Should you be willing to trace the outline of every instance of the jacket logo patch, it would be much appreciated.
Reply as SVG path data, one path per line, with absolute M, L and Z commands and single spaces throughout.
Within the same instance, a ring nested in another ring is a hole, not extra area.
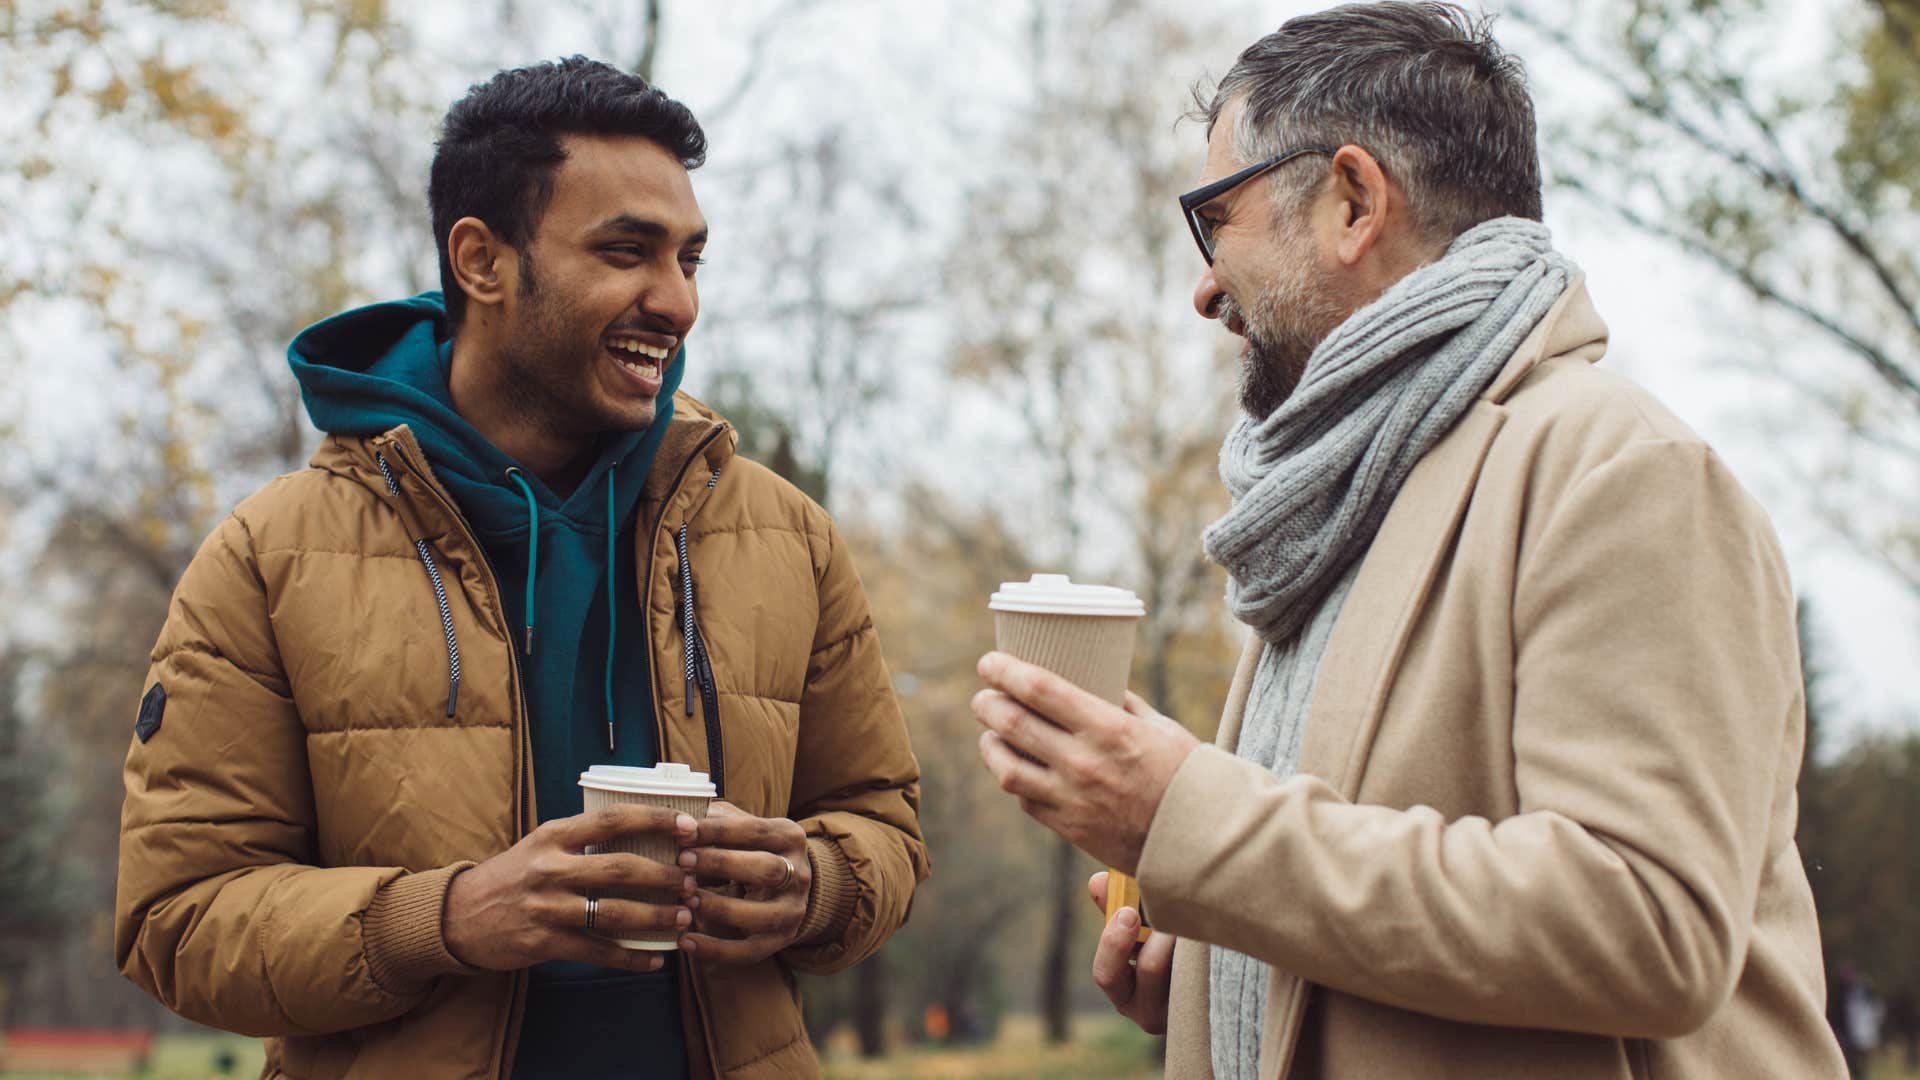
M 147 742 L 160 728 L 166 702 L 166 694 L 162 685 L 156 682 L 142 698 L 134 731 L 142 743 Z

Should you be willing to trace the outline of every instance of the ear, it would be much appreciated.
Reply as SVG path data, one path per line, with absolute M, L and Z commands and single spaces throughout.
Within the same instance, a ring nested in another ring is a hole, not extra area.
M 1387 230 L 1389 215 L 1397 209 L 1388 180 L 1376 159 L 1363 148 L 1351 144 L 1340 147 L 1331 162 L 1332 194 L 1341 216 L 1335 227 L 1333 251 L 1342 264 L 1350 267 L 1360 262 Z
M 486 307 L 499 306 L 509 294 L 513 276 L 517 271 L 517 253 L 478 218 L 469 216 L 456 221 L 448 235 L 448 258 L 456 281 L 471 303 Z

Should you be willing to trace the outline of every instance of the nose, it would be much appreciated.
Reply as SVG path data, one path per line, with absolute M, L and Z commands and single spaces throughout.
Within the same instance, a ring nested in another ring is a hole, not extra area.
M 677 335 L 684 336 L 691 328 L 697 317 L 699 306 L 696 282 L 678 271 L 677 265 L 672 272 L 663 274 L 650 283 L 638 302 L 641 311 L 656 321 L 669 325 Z
M 1212 319 L 1218 318 L 1220 301 L 1224 295 L 1224 290 L 1217 281 L 1213 268 L 1210 264 L 1203 273 L 1193 295 L 1193 303 L 1196 310 L 1203 318 Z

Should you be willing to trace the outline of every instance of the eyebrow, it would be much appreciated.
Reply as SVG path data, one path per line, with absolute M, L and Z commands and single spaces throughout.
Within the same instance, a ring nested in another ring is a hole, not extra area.
M 595 233 L 635 234 L 654 239 L 667 239 L 671 237 L 671 230 L 660 222 L 639 217 L 629 213 L 621 213 L 605 220 L 596 228 Z M 683 246 L 688 246 L 705 243 L 709 235 L 709 228 L 703 223 L 700 229 L 689 237 Z

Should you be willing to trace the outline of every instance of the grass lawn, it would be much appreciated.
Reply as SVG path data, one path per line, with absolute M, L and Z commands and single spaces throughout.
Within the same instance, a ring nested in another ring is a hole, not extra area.
M 953 1049 L 905 1047 L 883 1059 L 865 1061 L 840 1049 L 829 1052 L 826 1063 L 827 1080 L 1120 1080 L 1145 1080 L 1160 1077 L 1160 1069 L 1152 1056 L 1152 1040 L 1124 1021 L 1110 1016 L 1076 1018 L 1076 1042 L 1060 1047 L 1044 1046 L 1037 1017 L 1008 1017 L 994 1045 Z M 157 1040 L 152 1070 L 144 1075 L 152 1080 L 204 1080 L 221 1075 L 213 1066 L 223 1049 L 234 1057 L 233 1077 L 257 1077 L 265 1056 L 259 1043 L 248 1038 L 211 1035 L 166 1036 Z M 5 1080 L 54 1080 L 45 1074 L 0 1072 Z
M 1060 1046 L 1045 1045 L 1038 1016 L 1011 1016 L 1006 1018 L 993 1045 L 962 1048 L 903 1048 L 884 1058 L 864 1061 L 833 1046 L 825 1059 L 826 1080 L 1144 1080 L 1161 1077 L 1161 1067 L 1153 1055 L 1154 1040 L 1126 1021 L 1111 1015 L 1076 1017 L 1073 1042 Z
M 864 1061 L 836 1046 L 825 1056 L 827 1080 L 1147 1080 L 1161 1076 L 1160 1066 L 1152 1059 L 1153 1040 L 1117 1017 L 1077 1017 L 1074 1043 L 1050 1048 L 1042 1042 L 1037 1017 L 1008 1017 L 994 1045 L 961 1049 L 903 1048 L 883 1059 Z M 213 1064 L 223 1049 L 235 1058 L 233 1077 L 256 1077 L 264 1057 L 259 1044 L 252 1040 L 214 1035 L 169 1036 L 158 1040 L 152 1071 L 144 1075 L 155 1080 L 203 1080 L 218 1076 Z M 1907 1070 L 1897 1053 L 1885 1053 L 1877 1060 L 1868 1080 L 1920 1080 L 1920 1070 Z M 42 1080 L 43 1074 L 0 1072 L 3 1080 Z

